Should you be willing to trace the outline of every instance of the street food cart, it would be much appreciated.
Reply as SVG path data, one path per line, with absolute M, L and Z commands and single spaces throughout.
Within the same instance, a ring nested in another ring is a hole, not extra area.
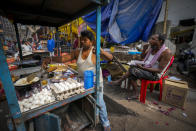
M 19 131 L 27 130 L 26 126 L 26 122 L 32 119 L 35 119 L 45 114 L 48 114 L 48 112 L 53 111 L 72 102 L 83 98 L 91 94 L 95 94 L 93 100 L 94 98 L 94 113 L 93 124 L 96 125 L 96 110 L 98 110 L 98 103 L 99 99 L 95 95 L 99 93 L 99 87 L 100 51 L 101 24 L 101 5 L 109 3 L 108 1 L 102 0 L 79 0 L 81 1 L 75 0 L 70 1 L 68 0 L 54 0 L 56 1 L 48 0 L 28 0 L 30 1 L 23 0 L 17 1 L 19 0 L 8 0 L 1 3 L 0 8 L 0 15 L 12 20 L 14 24 L 15 28 L 16 35 L 18 43 L 20 58 L 23 59 L 21 47 L 17 25 L 17 23 L 28 25 L 38 25 L 56 27 L 57 31 L 57 37 L 58 35 L 58 27 L 75 19 L 87 13 L 96 9 L 97 13 L 97 19 L 96 42 L 96 81 L 95 88 L 88 89 L 66 98 L 62 99 L 56 99 L 51 102 L 35 108 L 27 110 L 22 112 L 20 107 L 20 103 L 18 99 L 14 84 L 13 84 L 6 60 L 6 55 L 5 57 L 3 49 L 2 45 L 4 44 L 0 43 L 0 79 L 4 88 L 9 108 L 10 112 L 10 119 L 8 123 L 10 131 L 11 130 L 15 129 Z M 40 125 L 46 130 L 52 130 L 55 126 L 57 131 L 58 129 L 59 121 L 53 119 L 53 123 L 44 127 L 44 124 Z M 58 36 L 57 41 L 58 43 Z

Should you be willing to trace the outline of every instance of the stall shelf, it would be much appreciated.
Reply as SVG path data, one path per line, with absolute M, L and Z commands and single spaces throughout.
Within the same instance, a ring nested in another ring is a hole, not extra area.
M 43 114 L 47 112 L 51 111 L 55 109 L 63 106 L 69 103 L 74 102 L 74 101 L 82 98 L 93 93 L 95 93 L 95 89 L 93 88 L 88 90 L 87 90 L 83 93 L 76 95 L 73 96 L 69 98 L 65 99 L 61 101 L 55 101 L 51 103 L 44 105 L 32 110 L 22 113 L 22 117 L 21 117 L 24 121 L 34 118 Z

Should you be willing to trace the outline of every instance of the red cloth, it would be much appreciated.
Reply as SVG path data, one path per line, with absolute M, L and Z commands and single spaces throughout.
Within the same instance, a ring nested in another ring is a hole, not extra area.
M 75 50 L 78 46 L 78 39 L 75 39 L 73 47 Z

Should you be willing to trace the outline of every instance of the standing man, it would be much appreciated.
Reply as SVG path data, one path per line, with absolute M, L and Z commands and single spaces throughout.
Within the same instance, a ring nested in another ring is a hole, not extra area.
M 74 49 L 78 48 L 79 40 L 77 34 L 73 33 L 74 39 L 73 45 L 73 49 Z
M 50 56 L 54 56 L 55 40 L 54 42 L 53 38 L 49 35 L 48 35 L 47 48 L 50 53 Z
M 92 32 L 88 31 L 84 31 L 82 32 L 81 33 L 81 43 L 82 47 L 81 49 L 77 49 L 75 50 L 69 55 L 64 56 L 64 62 L 66 62 L 75 59 L 77 60 L 77 65 L 79 76 L 83 77 L 84 71 L 88 70 L 92 70 L 96 75 L 96 61 L 95 48 L 93 47 L 95 40 L 93 35 Z M 103 97 L 103 80 L 101 68 L 100 69 L 100 84 L 101 92 L 98 97 L 99 97 L 99 104 L 101 107 L 100 111 L 99 109 L 99 114 L 102 125 L 104 129 L 104 131 L 110 130 L 110 124 L 108 119 L 106 107 Z M 107 52 L 105 52 L 102 48 L 100 51 L 101 57 L 103 57 L 109 60 L 113 60 L 113 56 Z M 46 66 L 47 62 L 45 61 L 42 66 Z
M 31 52 L 32 51 L 32 47 L 29 45 L 28 41 L 24 41 L 22 45 L 22 50 L 26 52 Z

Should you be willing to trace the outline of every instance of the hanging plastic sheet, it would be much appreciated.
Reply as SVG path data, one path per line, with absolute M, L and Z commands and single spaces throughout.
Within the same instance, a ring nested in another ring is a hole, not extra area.
M 153 27 L 157 19 L 161 9 L 162 3 L 163 0 L 113 0 L 106 6 L 102 7 L 102 36 L 104 36 L 108 34 L 107 32 L 109 32 L 109 39 L 114 42 L 124 44 L 128 44 L 137 41 L 141 39 L 145 41 L 147 41 Z M 83 18 L 90 27 L 94 30 L 96 29 L 96 15 L 95 11 L 87 15 L 83 17 Z
M 103 6 L 101 10 L 102 14 L 101 15 L 101 36 L 104 37 L 106 36 L 104 35 L 108 35 L 108 26 L 110 19 L 110 17 L 111 15 L 114 2 L 114 0 L 110 0 L 112 1 L 106 6 Z M 96 31 L 96 11 L 94 11 L 92 12 L 87 15 L 82 17 L 87 24 L 92 30 Z

